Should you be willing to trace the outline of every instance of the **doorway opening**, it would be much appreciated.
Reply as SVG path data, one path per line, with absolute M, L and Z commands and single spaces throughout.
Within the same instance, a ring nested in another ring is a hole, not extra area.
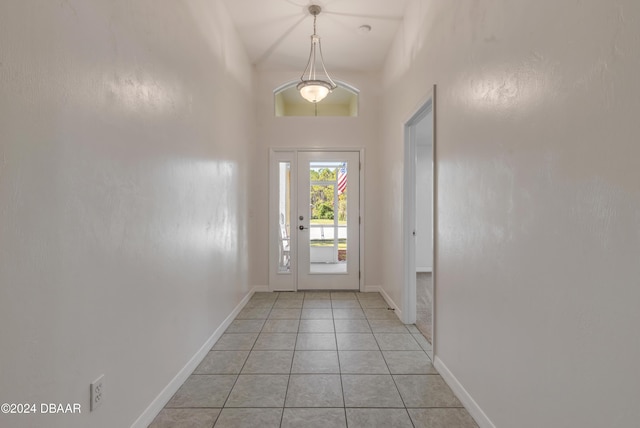
M 435 244 L 435 178 L 434 99 L 435 87 L 430 95 L 405 124 L 405 166 L 404 189 L 404 230 L 405 278 L 404 291 L 406 312 L 405 323 L 414 323 L 429 343 L 433 345 L 434 334 L 435 260 L 434 254 Z
M 361 152 L 344 150 L 323 151 L 319 150 L 289 150 L 271 150 L 269 212 L 270 248 L 269 289 L 275 291 L 316 290 L 360 290 L 362 253 L 360 203 Z

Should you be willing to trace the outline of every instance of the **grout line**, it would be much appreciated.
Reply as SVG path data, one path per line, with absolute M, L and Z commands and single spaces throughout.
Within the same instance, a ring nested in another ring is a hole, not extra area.
M 293 362 L 295 358 L 297 345 L 298 335 L 300 331 L 300 326 L 302 314 L 302 307 L 300 310 L 300 315 L 298 319 L 298 327 L 296 333 L 296 339 L 294 344 L 292 357 L 288 376 L 287 385 L 285 389 L 285 393 L 284 398 L 282 409 L 281 416 L 280 426 L 282 426 L 284 417 L 284 411 L 286 407 L 286 400 L 288 393 L 288 389 L 290 384 Z M 304 306 L 304 298 L 307 296 L 303 294 L 303 308 Z M 275 302 L 274 305 L 275 307 Z
M 249 350 L 246 358 L 236 376 L 233 384 L 224 402 L 221 407 L 164 407 L 168 409 L 218 409 L 220 410 L 214 422 L 217 423 L 224 409 L 231 407 L 226 407 L 230 396 L 237 383 L 242 372 L 246 366 L 251 353 L 255 351 L 257 341 L 261 334 L 266 333 L 264 330 L 266 322 L 275 308 L 276 304 L 280 298 L 280 292 L 270 306 L 268 313 Z M 301 333 L 302 310 L 304 307 L 304 302 L 308 296 L 303 290 L 304 295 L 302 299 L 303 303 L 298 320 L 298 324 L 296 332 L 287 332 L 288 335 L 292 333 L 296 335 L 296 339 L 294 343 L 292 357 L 289 369 L 287 385 L 284 397 L 284 401 L 282 407 L 278 406 L 263 407 L 263 409 L 281 409 L 281 416 L 280 425 L 282 426 L 284 418 L 284 411 L 286 408 L 286 400 L 292 374 L 293 363 L 296 355 L 299 336 Z M 342 408 L 344 412 L 345 422 L 348 426 L 346 400 L 344 388 L 342 368 L 340 358 L 340 350 L 337 344 L 337 337 L 336 320 L 333 305 L 333 301 L 330 297 L 331 312 L 332 316 L 331 320 L 333 325 L 333 337 L 335 346 L 335 350 L 338 361 L 338 373 L 340 380 L 343 402 Z M 375 335 L 369 319 L 365 314 L 365 320 L 371 331 L 362 334 L 373 334 L 374 340 L 386 366 L 397 392 L 401 399 L 402 407 L 390 407 L 387 409 L 405 409 L 413 426 L 415 427 L 414 421 L 408 411 L 408 408 L 400 392 L 394 376 L 391 372 L 388 362 L 380 346 L 378 339 Z M 419 407 L 411 407 L 411 409 L 437 408 L 438 409 L 464 409 L 464 406 L 430 407 Z M 192 373 L 191 376 L 231 375 L 235 375 L 233 373 L 229 374 L 216 374 L 204 373 L 196 374 Z M 358 409 L 384 409 L 381 407 L 359 406 L 349 408 Z M 247 351 L 247 349 L 225 349 L 223 350 L 216 350 L 222 352 Z M 354 373 L 349 376 L 370 376 L 370 373 Z M 424 373 L 421 375 L 432 376 L 439 376 L 438 372 L 428 374 Z M 256 407 L 246 407 L 233 407 L 235 409 L 253 409 Z M 364 312 L 361 301 L 356 297 L 360 309 Z M 428 353 L 420 345 L 420 349 L 428 358 Z M 413 333 L 409 331 L 414 341 L 417 342 L 416 338 Z M 339 407 L 321 407 L 313 409 L 334 408 L 341 408 Z M 308 373 L 313 374 L 328 375 L 332 373 Z M 390 349 L 387 351 L 400 351 L 400 349 Z M 294 408 L 313 408 L 311 407 L 291 407 Z M 354 332 L 341 332 L 344 333 L 359 334 Z M 244 334 L 254 334 L 257 332 L 252 332 Z M 417 375 L 409 373 L 405 375 Z M 340 310 L 345 308 L 336 308 Z M 285 375 L 281 372 L 280 375 Z M 209 352 L 213 351 L 212 348 Z
M 337 343 L 337 331 L 335 323 L 335 317 L 332 317 L 333 324 L 334 330 L 334 340 L 336 344 L 336 353 L 338 361 L 338 367 L 340 383 L 342 395 L 344 413 L 345 417 L 345 424 L 347 428 L 348 428 L 348 424 L 346 408 L 346 402 L 344 388 L 342 373 L 342 369 L 340 357 L 340 350 Z M 333 301 L 331 298 L 332 316 L 333 314 Z
M 413 427 L 415 428 L 415 425 L 408 412 L 406 404 L 400 392 L 394 377 L 393 376 L 387 362 L 383 352 L 381 348 L 377 338 L 374 333 L 374 340 L 375 340 L 377 344 L 386 366 L 392 381 L 401 400 L 403 404 L 405 412 L 406 412 Z M 369 322 L 368 318 L 366 322 Z
M 222 408 L 224 409 L 228 401 L 230 396 L 233 391 L 242 372 L 248 360 L 251 355 L 259 337 L 263 330 L 267 320 L 279 296 L 274 300 L 271 306 L 267 317 L 264 321 L 256 339 L 253 343 L 245 360 L 237 375 L 235 380 L 223 404 Z

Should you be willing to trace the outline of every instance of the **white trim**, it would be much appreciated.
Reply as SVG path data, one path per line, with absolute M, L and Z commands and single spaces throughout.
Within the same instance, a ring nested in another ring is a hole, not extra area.
M 417 168 L 416 161 L 416 126 L 433 111 L 433 92 L 430 92 L 423 102 L 403 124 L 404 146 L 403 208 L 403 214 L 402 218 L 403 224 L 403 256 L 404 261 L 403 272 L 403 293 L 402 301 L 405 314 L 403 321 L 408 324 L 414 323 L 416 319 L 416 279 L 415 275 L 417 271 L 416 264 L 416 189 L 416 172 Z M 432 236 L 434 235 L 432 227 Z
M 416 251 L 415 244 L 416 212 L 415 202 L 416 177 L 416 156 L 415 125 L 430 114 L 433 126 L 432 157 L 433 166 L 432 173 L 432 258 L 433 264 L 430 270 L 433 274 L 432 281 L 434 292 L 432 307 L 432 336 L 435 350 L 435 338 L 436 309 L 435 305 L 436 279 L 435 267 L 436 263 L 436 243 L 437 227 L 436 218 L 437 186 L 436 144 L 435 109 L 436 85 L 433 85 L 402 123 L 404 158 L 402 220 L 402 243 L 403 251 L 402 300 L 404 312 L 402 319 L 404 323 L 409 324 L 416 322 L 417 305 L 416 292 L 416 269 L 415 256 Z
M 442 378 L 448 385 L 479 426 L 481 428 L 496 428 L 492 422 L 463 386 L 438 356 L 435 356 L 434 365 Z
M 258 292 L 268 292 L 270 291 L 268 286 L 266 285 L 262 285 L 264 286 L 254 286 L 252 290 L 251 295 Z M 286 290 L 289 291 L 291 290 Z
M 432 271 L 432 267 L 417 267 L 416 269 L 416 273 L 431 273 Z
M 359 215 L 360 221 L 359 228 L 359 290 L 363 290 L 365 288 L 364 284 L 365 278 L 364 271 L 365 273 L 365 259 L 364 255 L 365 243 L 365 186 L 366 186 L 365 179 L 365 169 L 366 165 L 365 158 L 365 149 L 360 147 L 359 154 Z
M 178 373 L 174 377 L 169 383 L 158 395 L 131 426 L 131 428 L 146 428 L 155 418 L 177 391 L 193 372 L 202 361 L 224 332 L 235 318 L 248 302 L 255 292 L 262 291 L 268 291 L 268 287 L 259 286 L 252 289 L 241 301 L 196 353 Z

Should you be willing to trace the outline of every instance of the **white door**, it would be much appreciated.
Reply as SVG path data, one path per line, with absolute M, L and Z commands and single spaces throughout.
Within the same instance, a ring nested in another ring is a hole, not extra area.
M 293 227 L 291 233 L 296 233 L 297 249 L 297 289 L 302 290 L 320 289 L 337 290 L 355 290 L 359 288 L 360 263 L 359 241 L 360 217 L 359 186 L 359 152 L 308 152 L 300 151 L 297 157 L 297 211 L 291 223 Z

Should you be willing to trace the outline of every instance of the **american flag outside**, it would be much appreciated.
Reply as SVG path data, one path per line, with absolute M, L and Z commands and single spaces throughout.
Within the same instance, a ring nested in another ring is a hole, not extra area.
M 343 163 L 338 173 L 338 194 L 342 194 L 346 191 L 347 183 L 347 168 L 346 163 Z

